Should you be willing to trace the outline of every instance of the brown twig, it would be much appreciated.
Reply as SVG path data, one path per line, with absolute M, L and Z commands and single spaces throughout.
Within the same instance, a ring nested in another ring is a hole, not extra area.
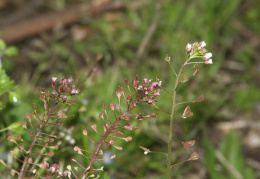
M 60 24 L 64 25 L 64 26 L 72 24 L 80 20 L 82 14 L 87 14 L 90 16 L 96 16 L 107 12 L 124 10 L 128 8 L 137 8 L 143 5 L 136 1 L 128 4 L 124 3 L 120 3 L 109 0 L 109 1 L 102 4 L 96 5 L 82 3 L 69 8 L 59 12 L 51 12 L 34 17 L 28 20 L 28 19 L 9 26 L 1 27 L 0 31 L 2 34 L 2 38 L 6 43 L 12 43 L 23 40 L 29 37 L 36 35 L 45 31 L 53 29 L 56 26 Z

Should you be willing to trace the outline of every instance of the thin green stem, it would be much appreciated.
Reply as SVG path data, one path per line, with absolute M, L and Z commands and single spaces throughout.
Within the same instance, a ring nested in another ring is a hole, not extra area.
M 170 123 L 169 131 L 168 144 L 167 164 L 167 169 L 168 179 L 171 179 L 172 171 L 171 172 L 172 167 L 171 165 L 172 153 L 172 149 L 171 145 L 173 140 L 173 129 L 175 118 L 176 99 L 177 92 L 177 88 L 179 84 L 180 76 L 185 66 L 188 62 L 188 60 L 184 62 L 184 63 L 181 67 L 176 77 L 176 79 L 175 83 L 173 96 L 172 101 L 172 109 Z
M 177 77 L 177 74 L 174 69 L 169 60 L 168 62 L 169 64 L 176 77 Z

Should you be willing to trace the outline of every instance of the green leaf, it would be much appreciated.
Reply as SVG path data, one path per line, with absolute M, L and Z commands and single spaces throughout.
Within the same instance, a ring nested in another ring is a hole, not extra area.
M 233 166 L 236 171 L 237 172 L 243 176 L 243 178 L 248 178 L 253 179 L 257 177 L 254 174 L 252 169 L 246 166 L 244 158 L 242 151 L 242 148 L 241 139 L 238 135 L 236 131 L 231 131 L 224 139 L 221 145 L 221 151 L 224 156 L 229 163 Z M 225 169 L 228 176 L 228 178 L 232 179 L 236 179 L 236 178 L 230 170 L 224 166 L 222 167 Z
M 206 167 L 208 172 L 212 179 L 216 179 L 223 178 L 216 170 L 215 168 L 216 162 L 215 150 L 213 145 L 208 142 L 207 143 L 205 146 L 205 153 Z
M 12 47 L 8 47 L 5 51 L 5 54 L 9 56 L 17 55 L 18 53 L 18 49 L 16 47 L 10 46 Z
M 0 39 L 0 51 L 4 50 L 6 46 L 5 42 L 4 41 Z

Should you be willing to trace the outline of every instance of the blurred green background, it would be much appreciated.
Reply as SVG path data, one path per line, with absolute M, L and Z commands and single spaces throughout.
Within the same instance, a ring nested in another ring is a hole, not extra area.
M 39 109 L 42 105 L 39 96 L 39 87 L 49 88 L 51 77 L 73 77 L 75 83 L 80 86 L 81 92 L 76 104 L 69 111 L 76 116 L 66 121 L 64 127 L 59 129 L 56 133 L 63 133 L 65 137 L 75 139 L 76 144 L 68 140 L 62 143 L 60 150 L 53 159 L 54 164 L 58 162 L 64 167 L 68 164 L 69 158 L 78 158 L 73 150 L 74 144 L 90 150 L 94 148 L 79 131 L 90 129 L 92 124 L 97 123 L 99 113 L 102 111 L 102 103 L 108 104 L 117 101 L 115 93 L 119 85 L 124 85 L 124 79 L 131 79 L 137 74 L 142 78 L 154 79 L 157 77 L 163 81 L 164 88 L 171 92 L 173 90 L 174 76 L 164 59 L 167 53 L 171 58 L 174 67 L 178 68 L 184 59 L 186 43 L 206 41 L 208 51 L 213 53 L 213 65 L 201 65 L 199 74 L 181 88 L 178 98 L 179 102 L 192 100 L 204 93 L 205 101 L 191 105 L 194 116 L 179 123 L 174 130 L 177 138 L 183 141 L 196 140 L 195 146 L 186 152 L 178 142 L 174 144 L 174 163 L 187 159 L 194 150 L 200 154 L 200 160 L 184 163 L 173 168 L 174 178 L 182 179 L 253 179 L 260 178 L 260 123 L 259 119 L 260 109 L 260 63 L 259 59 L 260 47 L 260 2 L 255 0 L 234 0 L 230 1 L 212 0 L 174 1 L 170 0 L 138 1 L 125 0 L 119 1 L 48 0 L 44 1 L 4 0 L 0 5 L 0 28 L 28 21 L 32 18 L 50 12 L 58 12 L 65 11 L 75 5 L 87 5 L 95 7 L 100 4 L 119 3 L 125 7 L 115 11 L 109 11 L 91 16 L 84 10 L 77 21 L 66 26 L 56 25 L 50 30 L 13 42 L 5 42 L 9 45 L 14 46 L 20 51 L 15 56 L 1 55 L 2 68 L 14 82 L 16 89 L 10 88 L 19 97 L 16 103 L 10 100 L 7 93 L 3 94 L 0 99 L 4 107 L 0 112 L 1 121 L 0 126 L 0 146 L 1 158 L 5 158 L 9 164 L 14 163 L 8 153 L 16 148 L 5 139 L 11 134 L 20 134 L 24 132 L 19 126 L 26 113 L 32 112 L 34 102 Z M 148 178 L 155 179 L 164 178 L 166 170 L 166 162 L 163 155 L 155 154 L 144 155 L 142 150 L 138 146 L 143 146 L 155 151 L 166 152 L 169 121 L 169 117 L 162 112 L 151 107 L 141 106 L 140 110 L 148 113 L 152 111 L 158 114 L 157 118 L 132 122 L 140 129 L 126 133 L 134 138 L 131 142 L 118 141 L 118 145 L 123 147 L 124 151 L 116 151 L 112 148 L 108 150 L 109 154 L 117 153 L 117 158 L 110 163 L 96 162 L 96 168 L 105 164 L 105 172 L 101 173 L 101 178 Z M 164 92 L 159 98 L 158 107 L 170 112 L 171 99 Z M 25 12 L 27 5 L 36 5 L 33 11 L 19 17 L 19 12 Z M 0 171 L 4 177 L 10 172 L 1 164 Z M 181 106 L 177 111 L 177 116 L 181 115 L 185 106 Z

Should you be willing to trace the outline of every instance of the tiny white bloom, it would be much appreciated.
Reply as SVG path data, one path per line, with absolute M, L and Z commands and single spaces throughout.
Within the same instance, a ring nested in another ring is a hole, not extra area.
M 205 41 L 202 41 L 200 44 L 201 47 L 205 47 L 206 45 Z
M 208 53 L 206 54 L 202 57 L 206 60 L 210 59 L 212 57 L 212 53 Z
M 148 151 L 145 151 L 144 154 L 147 155 L 148 153 Z
M 65 134 L 64 132 L 60 132 L 59 134 L 62 138 L 63 136 L 64 138 Z
M 206 64 L 213 64 L 213 63 L 212 59 L 208 59 L 210 60 L 206 60 L 205 63 Z
M 52 77 L 52 80 L 57 80 L 57 77 Z
M 190 51 L 191 49 L 191 44 L 187 43 L 189 44 L 187 44 L 185 49 L 187 50 L 185 51 Z
M 65 138 L 65 140 L 70 141 L 71 140 L 71 136 L 69 135 L 68 134 Z
M 18 99 L 15 97 L 13 97 L 13 101 L 14 103 L 18 102 Z
M 72 138 L 69 142 L 71 145 L 75 144 L 75 139 Z

